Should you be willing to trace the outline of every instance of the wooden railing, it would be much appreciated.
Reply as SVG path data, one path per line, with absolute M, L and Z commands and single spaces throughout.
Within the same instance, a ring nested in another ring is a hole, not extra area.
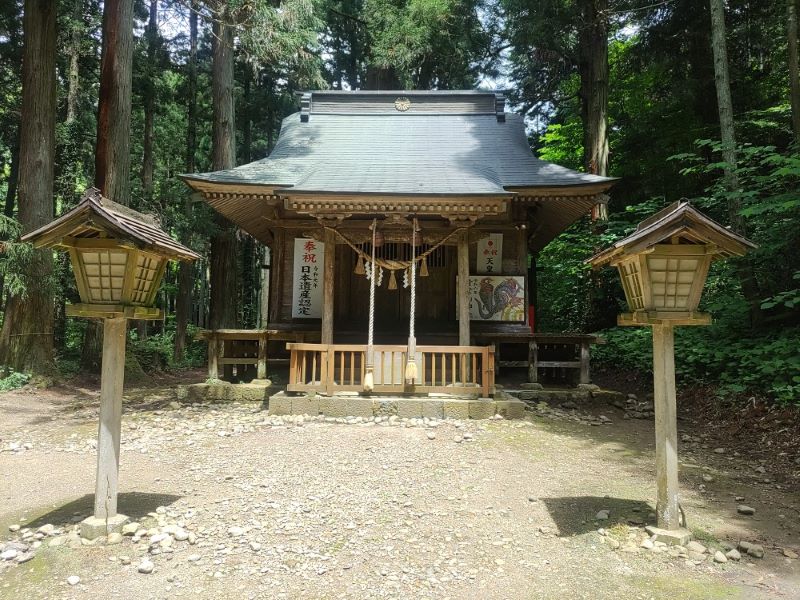
M 374 393 L 443 393 L 457 395 L 480 395 L 487 398 L 494 394 L 494 346 L 417 346 L 415 356 L 419 376 L 413 385 L 406 384 L 404 379 L 407 350 L 406 345 L 374 345 Z M 315 391 L 331 395 L 340 391 L 362 391 L 366 366 L 366 345 L 290 343 L 286 345 L 290 353 L 289 382 L 286 389 L 290 392 L 304 392 Z

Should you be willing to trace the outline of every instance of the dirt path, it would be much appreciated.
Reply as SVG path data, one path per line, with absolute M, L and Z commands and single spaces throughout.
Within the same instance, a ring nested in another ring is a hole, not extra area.
M 33 559 L 18 565 L 15 560 L 0 561 L 0 598 L 83 598 L 115 595 L 128 599 L 173 598 L 626 598 L 800 598 L 800 561 L 783 555 L 800 551 L 800 505 L 796 481 L 776 480 L 754 468 L 741 448 L 715 453 L 714 440 L 700 437 L 703 429 L 680 431 L 689 437 L 681 449 L 682 503 L 697 537 L 713 551 L 741 539 L 763 545 L 766 556 L 716 564 L 706 558 L 640 548 L 654 505 L 652 422 L 620 420 L 608 407 L 597 408 L 615 422 L 595 428 L 571 413 L 542 409 L 523 422 L 467 422 L 412 427 L 409 423 L 347 424 L 274 418 L 254 404 L 185 406 L 174 403 L 169 390 L 139 390 L 128 394 L 123 429 L 120 510 L 142 524 L 139 532 L 114 545 L 80 546 L 70 529 L 92 509 L 97 394 L 90 389 L 10 392 L 0 398 L 0 545 L 47 524 L 37 549 L 28 533 Z M 735 507 L 743 502 L 757 509 L 753 517 L 738 516 Z M 151 575 L 137 572 L 144 559 L 154 566 Z M 600 510 L 609 510 L 609 520 L 595 520 Z M 77 586 L 66 583 L 72 574 L 81 578 Z M 17 523 L 24 529 L 13 534 L 7 528 Z

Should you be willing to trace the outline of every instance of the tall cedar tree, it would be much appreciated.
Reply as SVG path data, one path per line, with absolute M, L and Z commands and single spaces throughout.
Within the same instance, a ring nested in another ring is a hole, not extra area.
M 212 48 L 212 93 L 213 113 L 212 136 L 212 168 L 217 171 L 235 167 L 234 58 L 234 30 L 227 13 L 223 11 L 214 16 L 212 28 L 213 35 Z M 210 325 L 212 329 L 237 327 L 237 244 L 235 229 L 227 219 L 217 214 L 214 220 L 218 230 L 211 239 L 211 256 Z
M 20 123 L 19 176 L 18 192 L 19 202 L 19 219 L 25 231 L 33 230 L 51 221 L 53 217 L 53 195 L 56 105 L 56 3 L 45 0 L 25 0 L 23 21 L 24 37 L 22 76 L 22 105 Z M 52 253 L 48 250 L 39 250 L 34 252 L 23 274 L 26 290 L 26 296 L 12 295 L 7 304 L 0 340 L 0 362 L 18 371 L 49 373 L 55 370 L 53 351 L 53 289 L 51 283 L 53 268 Z
M 133 0 L 105 0 L 102 29 L 102 48 L 95 157 L 95 185 L 103 195 L 120 204 L 128 205 L 130 197 L 130 137 L 133 43 Z M 85 370 L 98 371 L 102 340 L 102 327 L 92 319 L 87 326 L 83 346 L 81 363 Z
M 798 50 L 798 12 L 797 8 L 798 4 L 797 0 L 787 0 L 787 29 L 788 67 L 790 79 L 790 99 L 791 107 L 792 127 L 796 143 L 800 143 L 800 68 L 799 64 L 800 60 Z
M 193 173 L 195 169 L 195 158 L 197 147 L 197 93 L 198 7 L 196 0 L 192 0 L 190 8 L 189 20 L 190 32 L 190 51 L 187 66 L 187 119 L 186 142 L 186 173 Z M 188 262 L 181 262 L 179 267 L 178 288 L 175 311 L 176 331 L 175 336 L 174 355 L 175 361 L 180 361 L 184 358 L 186 346 L 186 333 L 192 306 L 193 272 L 193 265 Z M 189 224 L 192 216 L 192 205 L 191 196 L 187 192 L 184 209 L 187 225 L 184 243 L 189 245 L 191 236 Z

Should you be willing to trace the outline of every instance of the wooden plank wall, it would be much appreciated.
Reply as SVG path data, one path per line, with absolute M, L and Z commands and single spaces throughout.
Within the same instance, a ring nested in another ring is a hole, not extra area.
M 438 329 L 451 328 L 457 332 L 456 309 L 456 293 L 457 251 L 455 243 L 445 246 L 445 267 L 429 267 L 429 277 L 418 278 L 417 299 L 417 318 L 422 334 L 426 322 L 436 325 Z M 366 323 L 368 311 L 369 283 L 364 276 L 354 274 L 356 257 L 354 252 L 345 244 L 336 244 L 335 317 L 337 323 Z M 276 233 L 273 254 L 270 316 L 272 323 L 292 324 L 292 283 L 294 238 L 303 236 L 304 232 L 288 230 L 283 233 Z M 411 290 L 402 288 L 402 273 L 397 271 L 398 290 L 387 290 L 389 273 L 385 271 L 383 284 L 376 294 L 376 321 L 385 329 L 403 331 L 407 327 Z M 503 275 L 527 275 L 525 233 L 507 225 L 501 226 L 486 226 L 486 232 L 500 232 L 504 234 L 502 271 Z M 476 243 L 470 243 L 470 272 L 474 274 L 477 252 Z M 301 319 L 295 321 L 306 325 L 319 324 L 319 320 Z

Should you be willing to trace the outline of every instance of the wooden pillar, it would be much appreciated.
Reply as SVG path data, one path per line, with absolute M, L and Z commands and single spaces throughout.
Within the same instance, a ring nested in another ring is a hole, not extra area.
M 588 340 L 582 340 L 580 344 L 580 369 L 579 384 L 590 384 L 590 344 Z
M 680 516 L 678 498 L 677 426 L 676 411 L 676 396 L 674 358 L 674 330 L 671 324 L 655 324 L 653 328 L 653 364 L 656 450 L 657 500 L 657 518 L 659 527 L 668 530 L 676 530 L 680 528 Z
M 216 332 L 213 331 L 209 333 L 207 354 L 208 364 L 208 378 L 213 380 L 215 379 L 219 379 L 219 365 L 218 361 L 219 355 L 219 340 Z
M 258 339 L 257 375 L 256 376 L 258 380 L 265 380 L 267 377 L 267 359 L 268 335 L 265 331 Z
M 106 520 L 117 515 L 118 478 L 121 428 L 122 400 L 124 378 L 127 322 L 124 317 L 104 319 L 104 325 L 101 376 L 99 427 L 97 445 L 97 462 L 94 518 Z
M 468 239 L 469 231 L 465 229 L 460 232 L 458 240 L 458 255 L 457 259 L 458 273 L 458 281 L 457 292 L 459 300 L 459 345 L 464 346 L 471 346 L 470 333 L 469 283 L 469 246 Z
M 335 242 L 335 233 L 330 229 L 325 229 L 323 239 L 325 245 L 324 260 L 323 287 L 323 300 L 321 334 L 321 344 L 333 344 L 334 298 L 335 253 L 336 249 Z
M 538 343 L 534 340 L 529 341 L 528 364 L 528 382 L 533 383 L 538 383 Z

